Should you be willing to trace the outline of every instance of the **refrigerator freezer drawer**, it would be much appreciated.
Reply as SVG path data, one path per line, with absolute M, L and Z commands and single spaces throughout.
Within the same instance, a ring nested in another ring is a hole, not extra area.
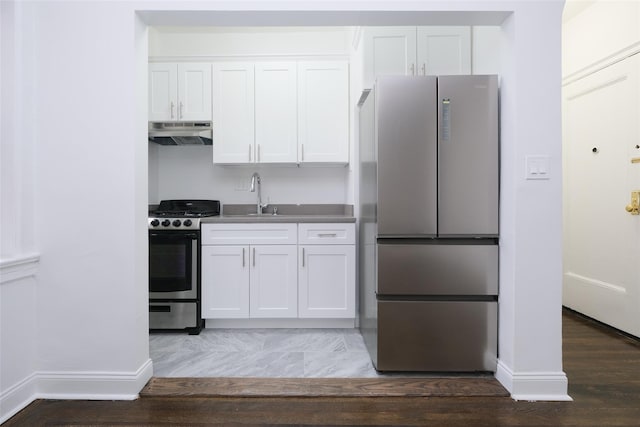
M 378 283 L 377 294 L 382 295 L 455 295 L 463 296 L 478 295 L 498 295 L 498 245 L 490 244 L 481 245 L 451 244 L 378 244 Z
M 497 366 L 497 302 L 444 302 L 422 301 L 379 301 L 378 306 L 378 335 L 376 369 L 380 371 L 421 371 L 460 372 L 495 371 Z

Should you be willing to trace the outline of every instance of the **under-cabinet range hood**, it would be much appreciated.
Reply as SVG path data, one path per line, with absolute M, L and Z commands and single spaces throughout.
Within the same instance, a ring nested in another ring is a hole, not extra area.
M 200 122 L 149 122 L 148 135 L 149 141 L 162 145 L 212 145 L 212 122 L 208 121 Z

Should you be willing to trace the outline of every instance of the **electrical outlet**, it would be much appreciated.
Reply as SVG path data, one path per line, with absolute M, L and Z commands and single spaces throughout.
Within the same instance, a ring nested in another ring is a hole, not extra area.
M 526 180 L 546 180 L 550 179 L 550 156 L 539 156 L 526 156 Z

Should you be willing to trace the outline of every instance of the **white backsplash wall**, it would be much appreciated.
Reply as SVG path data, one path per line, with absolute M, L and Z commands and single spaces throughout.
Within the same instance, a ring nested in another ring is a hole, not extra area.
M 210 199 L 219 200 L 223 203 L 255 203 L 257 195 L 248 191 L 251 175 L 256 171 L 261 175 L 263 203 L 286 204 L 296 203 L 305 204 L 314 203 L 353 204 L 353 200 L 347 200 L 347 179 L 349 171 L 347 167 L 279 166 L 272 165 L 238 166 L 221 166 L 212 164 L 212 146 L 156 146 L 149 149 L 149 189 L 156 188 L 155 194 L 150 190 L 149 203 L 154 204 L 163 199 Z M 151 170 L 157 166 L 155 177 Z M 152 183 L 151 179 L 157 179 L 156 183 Z

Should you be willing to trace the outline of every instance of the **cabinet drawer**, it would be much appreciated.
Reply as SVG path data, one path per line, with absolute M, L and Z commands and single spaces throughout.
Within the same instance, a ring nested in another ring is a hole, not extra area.
M 274 223 L 272 224 L 202 224 L 201 239 L 203 245 L 242 245 L 249 244 L 253 245 L 268 244 L 297 244 L 297 225 L 290 223 Z
M 355 244 L 355 225 L 351 223 L 303 223 L 299 225 L 299 237 L 298 244 Z

